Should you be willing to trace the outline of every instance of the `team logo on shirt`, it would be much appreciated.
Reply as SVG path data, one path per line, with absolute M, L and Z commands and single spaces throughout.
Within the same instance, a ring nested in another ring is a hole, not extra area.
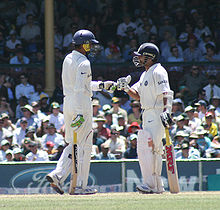
M 166 80 L 161 80 L 163 81 L 159 81 L 158 84 L 159 85 L 163 84 L 164 82 L 164 84 L 169 82 Z
M 148 81 L 146 80 L 144 83 L 145 87 L 146 86 L 148 85 Z

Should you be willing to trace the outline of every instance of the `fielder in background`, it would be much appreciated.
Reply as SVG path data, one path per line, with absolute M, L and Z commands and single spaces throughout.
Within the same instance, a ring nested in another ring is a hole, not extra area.
M 92 91 L 100 91 L 104 89 L 110 91 L 114 88 L 114 82 L 110 81 L 100 82 L 102 81 L 92 81 L 92 76 L 90 62 L 88 59 L 88 54 L 95 51 L 99 42 L 95 38 L 94 34 L 88 30 L 79 30 L 74 35 L 72 41 L 75 49 L 65 57 L 62 68 L 62 81 L 65 98 L 64 99 L 64 111 L 65 133 L 65 140 L 68 145 L 65 148 L 59 160 L 55 169 L 50 173 L 46 177 L 56 192 L 63 194 L 64 192 L 61 187 L 64 182 L 70 173 L 73 165 L 77 164 L 77 178 L 74 194 L 92 194 L 98 191 L 87 186 L 89 173 L 92 147 L 92 139 L 93 135 L 92 128 L 92 103 L 91 99 L 92 95 Z M 73 154 L 76 155 L 76 162 L 72 163 L 72 157 L 73 139 L 77 141 L 77 151 Z M 77 135 L 77 140 L 75 138 Z
M 151 43 L 144 43 L 139 47 L 138 51 L 134 52 L 133 62 L 136 67 L 144 67 L 145 69 L 140 78 L 132 87 L 128 87 L 131 80 L 131 75 L 117 79 L 117 86 L 118 90 L 124 90 L 130 96 L 136 100 L 140 100 L 142 110 L 143 122 L 142 126 L 144 128 L 138 132 L 137 150 L 143 181 L 143 185 L 137 186 L 137 190 L 141 193 L 163 193 L 164 189 L 161 177 L 163 148 L 162 139 L 164 136 L 165 131 L 160 117 L 161 113 L 164 117 L 164 120 L 169 120 L 172 103 L 173 93 L 170 89 L 167 72 L 158 62 L 159 54 L 159 50 L 157 46 Z

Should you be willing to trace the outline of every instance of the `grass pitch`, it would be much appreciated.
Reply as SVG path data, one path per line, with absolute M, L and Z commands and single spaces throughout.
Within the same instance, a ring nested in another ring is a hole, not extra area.
M 46 209 L 54 210 L 58 209 L 61 210 L 65 209 L 78 210 L 132 210 L 132 209 L 137 210 L 149 210 L 147 209 L 156 210 L 160 209 L 163 210 L 189 210 L 203 210 L 201 209 L 210 210 L 215 210 L 220 209 L 220 192 L 187 192 L 176 194 L 171 194 L 167 192 L 163 194 L 140 194 L 136 192 L 131 193 L 100 193 L 93 195 L 59 195 L 53 194 L 47 195 L 43 194 L 29 195 L 0 195 L 0 209 L 5 209 L 9 210 L 13 209 L 20 210 L 28 209 L 32 210 L 39 209 L 48 210 Z

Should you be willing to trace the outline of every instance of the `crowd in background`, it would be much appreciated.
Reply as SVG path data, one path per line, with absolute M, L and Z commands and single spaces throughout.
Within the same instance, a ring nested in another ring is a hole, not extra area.
M 160 62 L 192 62 L 190 66 L 178 65 L 167 68 L 171 86 L 175 93 L 172 110 L 174 124 L 170 131 L 171 138 L 174 142 L 177 158 L 220 157 L 219 125 L 220 121 L 220 89 L 218 85 L 220 81 L 219 64 L 211 63 L 220 60 L 220 2 L 214 0 L 208 1 L 190 0 L 172 1 L 156 0 L 152 1 L 92 0 L 55 0 L 54 12 L 55 16 L 54 36 L 55 54 L 56 63 L 62 63 L 64 56 L 72 50 L 71 40 L 73 35 L 78 29 L 85 28 L 91 30 L 100 42 L 96 59 L 91 54 L 90 59 L 92 63 L 117 63 L 132 62 L 132 53 L 142 42 L 153 42 L 160 48 L 161 55 Z M 57 76 L 56 87 L 51 98 L 44 91 L 44 79 L 32 79 L 31 75 L 44 75 L 44 67 L 37 69 L 31 69 L 20 67 L 6 69 L 0 66 L 0 142 L 1 146 L 0 155 L 0 161 L 40 160 L 58 160 L 65 145 L 65 131 L 62 111 L 63 97 L 61 79 Z M 93 103 L 93 114 L 94 144 L 91 159 L 107 159 L 136 158 L 137 130 L 141 128 L 142 121 L 140 103 L 129 98 L 127 94 L 117 91 L 113 94 L 103 92 L 94 92 Z M 43 64 L 45 59 L 44 42 L 44 1 L 30 0 L 1 0 L 0 5 L 0 64 Z M 102 70 L 96 79 L 101 80 L 108 79 Z M 211 62 L 204 66 L 194 62 L 205 61 Z M 62 69 L 58 68 L 58 76 Z

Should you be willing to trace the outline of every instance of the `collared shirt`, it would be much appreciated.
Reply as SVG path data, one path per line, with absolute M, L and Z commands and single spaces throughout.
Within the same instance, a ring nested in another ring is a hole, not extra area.
M 77 114 L 90 113 L 92 112 L 92 104 L 91 99 L 92 95 L 92 91 L 96 91 L 99 90 L 98 86 L 99 82 L 93 81 L 91 81 L 92 77 L 91 71 L 90 62 L 85 55 L 82 54 L 77 51 L 73 50 L 72 53 L 68 54 L 65 58 L 63 63 L 62 72 L 63 92 L 65 96 L 64 100 L 66 101 L 68 105 L 66 107 L 67 110 L 75 110 L 73 111 Z
M 56 117 L 54 114 L 50 114 L 49 117 L 49 122 L 54 124 L 56 129 L 58 130 L 62 129 L 61 128 L 64 124 L 64 115 L 62 113 L 58 113 L 58 114 Z
M 22 84 L 20 84 L 15 87 L 15 92 L 16 98 L 18 101 L 21 96 L 25 96 L 29 99 L 31 99 L 31 98 L 35 91 L 34 88 L 34 86 L 29 84 L 28 82 L 27 85 L 25 85 L 21 83 Z
M 211 97 L 211 91 L 213 88 L 213 96 L 219 96 L 220 98 L 220 87 L 216 85 L 211 86 L 209 83 L 208 85 L 203 88 L 206 92 L 206 100 L 209 101 Z
M 16 129 L 13 131 L 13 144 L 16 144 L 21 145 L 22 141 L 25 137 L 26 131 L 24 130 L 20 127 Z
M 46 148 L 46 143 L 49 141 L 53 142 L 55 145 L 54 147 L 57 148 L 61 142 L 62 143 L 64 141 L 64 137 L 60 134 L 58 133 L 56 133 L 52 135 L 48 134 L 43 135 L 41 141 L 43 148 Z
M 49 161 L 48 153 L 45 151 L 38 149 L 36 154 L 34 154 L 31 152 L 26 155 L 27 161 Z
M 168 75 L 166 71 L 161 65 L 161 64 L 157 63 L 152 66 L 146 71 L 143 72 L 140 78 L 141 79 L 130 88 L 132 88 L 137 91 L 140 97 L 141 108 L 143 109 L 154 108 L 160 108 L 164 106 L 163 103 L 163 93 L 166 92 L 170 92 L 170 88 L 168 79 Z
M 110 149 L 110 152 L 116 151 L 124 153 L 125 151 L 125 141 L 123 137 L 122 136 L 118 136 L 116 141 L 113 141 L 111 138 L 106 141 L 105 144 L 109 145 Z

